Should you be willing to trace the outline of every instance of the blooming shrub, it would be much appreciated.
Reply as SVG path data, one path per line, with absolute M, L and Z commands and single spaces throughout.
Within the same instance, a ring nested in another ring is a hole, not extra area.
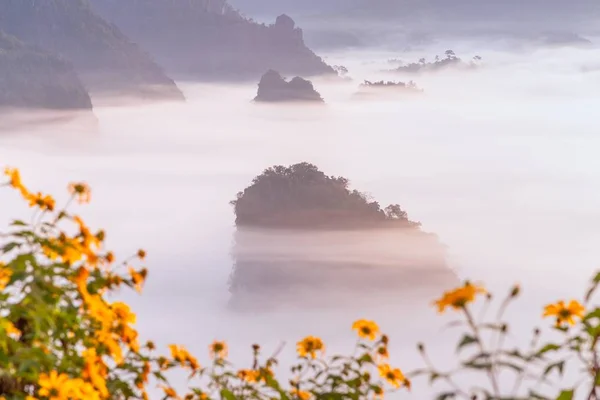
M 5 169 L 6 185 L 14 188 L 34 211 L 32 222 L 14 220 L 6 232 L 0 233 L 0 350 L 0 399 L 44 399 L 55 400 L 78 399 L 147 399 L 150 385 L 159 385 L 166 399 L 363 399 L 379 397 L 396 390 L 410 390 L 412 378 L 427 375 L 431 381 L 443 380 L 449 390 L 439 393 L 438 399 L 572 399 L 577 389 L 589 399 L 599 399 L 600 371 L 597 348 L 600 331 L 600 309 L 589 306 L 590 299 L 600 280 L 600 274 L 596 276 L 582 301 L 559 301 L 546 307 L 542 315 L 556 319 L 553 327 L 565 337 L 561 343 L 539 343 L 540 331 L 536 329 L 530 349 L 524 350 L 503 348 L 502 343 L 509 330 L 502 313 L 519 294 L 519 287 L 513 288 L 501 305 L 496 320 L 475 319 L 471 310 L 472 303 L 484 297 L 485 307 L 493 299 L 482 287 L 469 283 L 446 293 L 434 303 L 440 313 L 450 309 L 464 317 L 452 324 L 466 329 L 459 345 L 458 368 L 448 372 L 438 370 L 430 360 L 424 345 L 418 345 L 427 368 L 408 373 L 388 364 L 388 338 L 372 320 L 358 320 L 352 326 L 359 338 L 352 356 L 325 356 L 326 345 L 319 337 L 309 336 L 296 343 L 297 361 L 291 368 L 291 378 L 287 383 L 275 377 L 276 356 L 262 358 L 260 345 L 252 345 L 253 361 L 247 368 L 238 369 L 228 361 L 228 348 L 226 342 L 216 341 L 209 346 L 209 361 L 205 366 L 183 347 L 173 343 L 161 353 L 151 341 L 141 343 L 135 325 L 137 318 L 126 303 L 108 301 L 108 295 L 121 287 L 142 292 L 148 271 L 136 266 L 147 256 L 143 250 L 120 262 L 104 246 L 105 232 L 92 230 L 80 217 L 69 212 L 68 206 L 73 201 L 88 203 L 91 198 L 91 189 L 84 183 L 69 184 L 70 199 L 65 207 L 59 209 L 51 195 L 32 192 L 23 184 L 18 169 Z M 546 397 L 535 389 L 536 385 L 555 379 L 553 373 L 562 373 L 572 355 L 583 364 L 580 386 L 559 392 L 558 396 Z M 169 370 L 184 370 L 190 379 L 186 393 L 177 393 L 165 376 Z M 473 387 L 462 388 L 454 382 L 454 375 L 465 370 L 482 374 L 489 384 L 477 378 Z M 509 389 L 500 380 L 500 375 L 507 371 L 514 374 L 514 384 Z M 488 344 L 484 332 L 492 333 L 493 347 Z

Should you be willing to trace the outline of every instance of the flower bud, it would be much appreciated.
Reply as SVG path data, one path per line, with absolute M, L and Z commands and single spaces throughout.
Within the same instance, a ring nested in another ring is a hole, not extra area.
M 513 297 L 515 297 L 519 295 L 520 291 L 520 286 L 517 284 L 515 284 L 512 289 L 511 292 L 510 296 Z

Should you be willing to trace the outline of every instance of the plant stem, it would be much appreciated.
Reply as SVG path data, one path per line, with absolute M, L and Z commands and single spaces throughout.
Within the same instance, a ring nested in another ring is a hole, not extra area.
M 481 336 L 480 331 L 471 314 L 468 308 L 464 305 L 463 309 L 467 318 L 467 322 L 473 331 L 476 341 L 482 354 L 486 354 L 485 348 Z M 490 366 L 488 370 L 488 375 L 490 379 L 495 399 L 499 399 L 499 387 L 494 367 L 493 360 L 490 354 Z
M 596 391 L 596 384 L 600 376 L 600 366 L 596 347 L 598 343 L 599 336 L 595 335 L 590 346 L 591 351 L 593 356 L 592 363 L 592 370 L 593 374 L 592 378 L 593 378 L 591 390 L 588 397 L 588 400 L 599 400 Z

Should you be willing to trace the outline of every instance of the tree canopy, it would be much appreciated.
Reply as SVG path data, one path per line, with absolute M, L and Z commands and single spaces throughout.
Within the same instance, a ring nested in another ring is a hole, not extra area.
M 378 202 L 370 200 L 366 194 L 349 188 L 349 179 L 342 177 L 328 176 L 311 163 L 303 162 L 286 167 L 279 165 L 265 169 L 263 173 L 254 178 L 251 185 L 237 195 L 236 199 L 230 203 L 234 206 L 237 226 L 264 226 L 298 228 L 342 228 L 355 229 L 384 226 L 419 229 L 420 223 L 411 221 L 399 205 L 395 204 L 382 208 Z

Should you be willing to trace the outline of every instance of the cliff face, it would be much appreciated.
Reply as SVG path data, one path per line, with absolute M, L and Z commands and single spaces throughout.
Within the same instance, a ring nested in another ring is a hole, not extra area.
M 257 95 L 254 100 L 260 102 L 312 102 L 323 103 L 323 100 L 319 93 L 315 90 L 311 82 L 295 76 L 291 81 L 287 82 L 278 72 L 269 69 L 262 77 L 258 85 L 258 90 Z
M 182 78 L 202 80 L 236 80 L 257 79 L 265 70 L 274 69 L 286 74 L 307 76 L 336 73 L 304 44 L 302 32 L 288 16 L 279 16 L 273 25 L 259 24 L 242 16 L 224 0 L 92 0 L 93 7 L 108 20 L 112 21 L 137 42 L 143 46 L 171 73 Z
M 7 35 L 0 31 L 0 107 L 68 110 L 85 109 L 92 110 L 92 105 L 90 97 L 73 68 L 69 63 L 47 52 L 24 44 L 14 37 Z
M 0 25 L 5 32 L 16 37 L 26 43 L 38 46 L 62 57 L 72 63 L 86 85 L 93 92 L 106 91 L 140 95 L 147 97 L 162 97 L 183 99 L 183 95 L 174 83 L 151 58 L 136 45 L 127 39 L 116 26 L 109 24 L 93 12 L 87 3 L 82 0 L 3 0 L 0 4 Z

